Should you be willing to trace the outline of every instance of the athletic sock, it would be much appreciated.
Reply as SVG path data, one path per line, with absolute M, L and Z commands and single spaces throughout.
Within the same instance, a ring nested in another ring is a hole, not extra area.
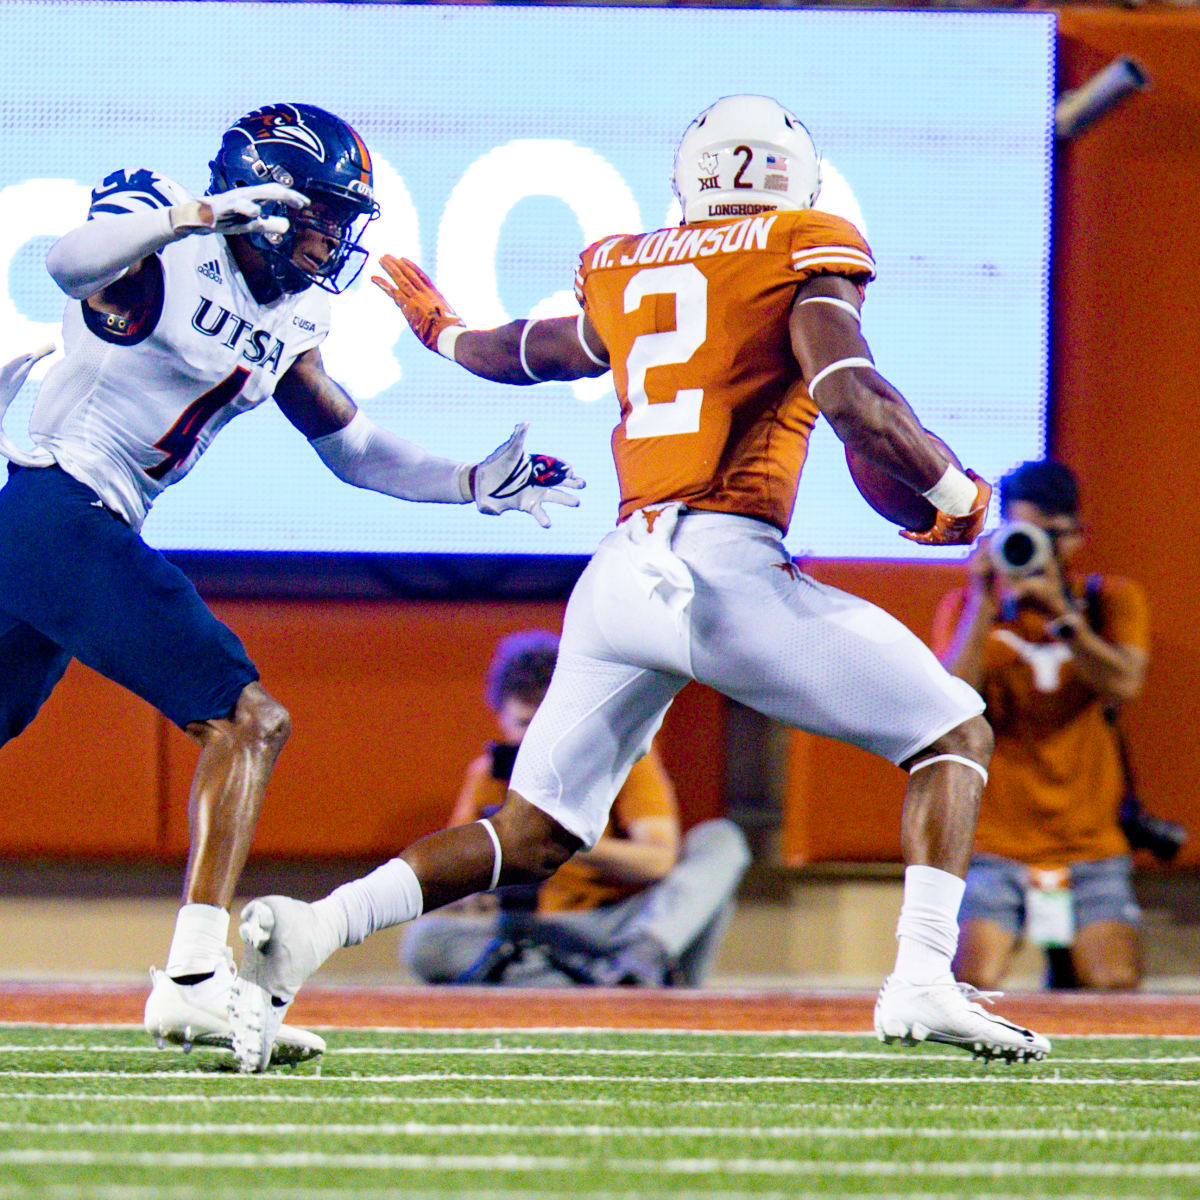
M 398 856 L 361 878 L 340 886 L 327 897 L 314 905 L 321 915 L 331 917 L 344 932 L 343 945 L 359 944 L 375 931 L 414 920 L 423 912 L 423 895 L 419 881 L 407 862 Z
M 174 980 L 182 982 L 197 982 L 210 975 L 227 960 L 228 911 L 222 907 L 196 903 L 185 904 L 179 909 L 176 925 L 167 960 L 166 974 Z
M 915 865 L 906 867 L 903 902 L 897 928 L 898 950 L 894 974 L 901 980 L 919 986 L 952 981 L 951 966 L 958 942 L 958 913 L 965 888 L 965 882 L 956 875 L 928 866 Z

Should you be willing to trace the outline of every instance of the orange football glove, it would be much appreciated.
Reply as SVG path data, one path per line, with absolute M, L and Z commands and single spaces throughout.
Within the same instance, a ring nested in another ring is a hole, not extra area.
M 961 516 L 952 516 L 939 510 L 932 526 L 923 532 L 901 531 L 901 536 L 919 544 L 934 546 L 969 545 L 978 537 L 984 526 L 992 490 L 991 486 L 972 470 L 968 469 L 964 472 L 976 486 L 976 500 L 969 513 Z
M 378 276 L 371 276 L 372 282 L 391 298 L 400 309 L 417 337 L 430 349 L 438 353 L 438 337 L 447 328 L 458 326 L 465 328 L 465 324 L 421 269 L 412 260 L 385 255 L 380 260 L 381 265 L 390 277 L 390 281 Z

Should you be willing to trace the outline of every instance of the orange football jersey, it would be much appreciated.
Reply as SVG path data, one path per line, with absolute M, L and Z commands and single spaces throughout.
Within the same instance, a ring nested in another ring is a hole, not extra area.
M 870 249 L 852 224 L 827 212 L 770 211 L 601 240 L 582 253 L 575 295 L 608 349 L 622 415 L 611 440 L 621 491 L 619 521 L 645 505 L 680 500 L 690 507 L 755 517 L 787 530 L 817 408 L 802 383 L 790 343 L 789 318 L 798 284 L 817 274 L 844 275 L 863 287 L 875 274 Z

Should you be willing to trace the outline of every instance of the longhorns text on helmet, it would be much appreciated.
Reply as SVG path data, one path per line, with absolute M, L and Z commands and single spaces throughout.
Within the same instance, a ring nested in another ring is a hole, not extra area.
M 600 152 L 572 140 L 552 138 L 521 138 L 498 144 L 466 164 L 431 223 L 436 231 L 433 246 L 427 246 L 426 225 L 405 179 L 376 144 L 369 153 L 363 144 L 364 163 L 369 163 L 381 218 L 370 227 L 370 253 L 392 252 L 429 264 L 432 274 L 469 324 L 479 327 L 497 326 L 513 318 L 501 302 L 497 271 L 499 238 L 507 217 L 523 199 L 549 196 L 570 208 L 582 231 L 578 249 L 609 234 L 653 229 L 680 221 L 680 206 L 673 200 L 665 212 L 644 218 L 642 208 L 622 172 Z M 338 299 L 332 331 L 321 352 L 331 373 L 364 400 L 381 393 L 400 381 L 403 372 L 393 351 L 401 335 L 372 289 L 359 284 Z M 91 186 L 73 179 L 29 179 L 0 190 L 0 270 L 9 279 L 8 265 L 32 237 L 58 237 L 76 224 L 88 203 Z M 10 356 L 58 336 L 61 322 L 33 320 L 18 308 L 8 288 L 0 287 L 0 337 Z M 863 215 L 854 192 L 828 159 L 822 161 L 819 207 L 850 220 L 867 236 Z M 574 262 L 562 263 L 563 286 L 530 308 L 530 316 L 547 316 L 578 311 L 570 285 Z M 608 377 L 571 384 L 579 400 L 596 400 L 612 388 Z M 299 155 L 306 133 L 274 129 L 279 146 Z M 668 149 L 663 170 L 672 169 Z M 35 379 L 45 370 L 39 362 Z M 789 161 L 789 179 L 796 177 Z

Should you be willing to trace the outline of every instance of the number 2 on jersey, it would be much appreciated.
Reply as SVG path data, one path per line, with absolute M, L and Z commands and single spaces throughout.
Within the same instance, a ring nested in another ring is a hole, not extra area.
M 704 343 L 707 333 L 707 279 L 693 262 L 645 269 L 634 275 L 624 290 L 624 307 L 626 314 L 635 311 L 647 296 L 674 295 L 676 308 L 676 329 L 639 335 L 633 342 L 627 361 L 628 382 L 627 397 L 631 409 L 625 424 L 627 439 L 694 433 L 699 429 L 703 388 L 678 389 L 671 399 L 651 402 L 646 391 L 646 374 L 649 368 L 686 363 Z

